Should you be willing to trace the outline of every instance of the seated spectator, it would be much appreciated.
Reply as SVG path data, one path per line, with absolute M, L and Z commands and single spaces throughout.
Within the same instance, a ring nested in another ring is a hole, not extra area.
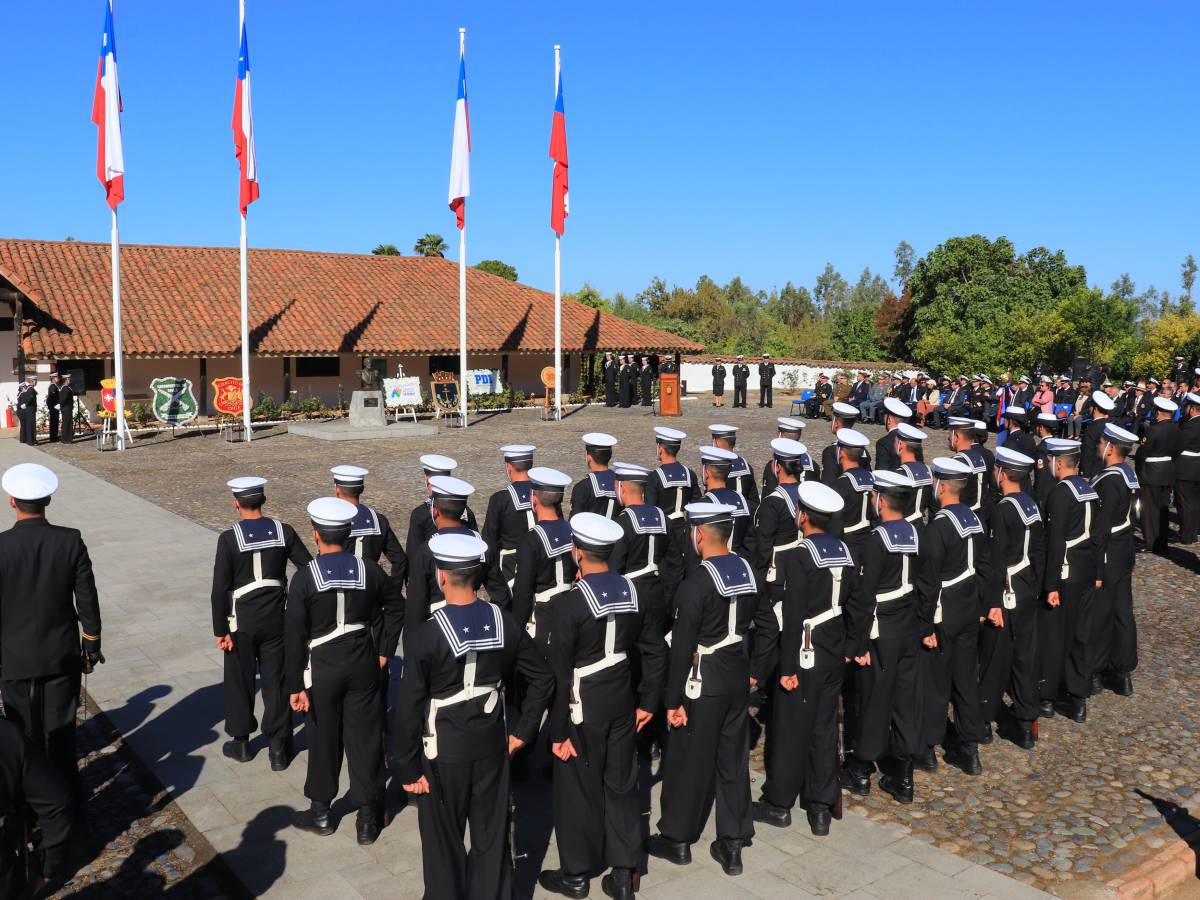
M 806 416 L 810 418 L 816 418 L 828 415 L 828 408 L 832 401 L 833 387 L 829 380 L 829 376 L 821 372 L 818 377 L 813 396 L 806 401 L 805 408 Z
M 888 392 L 890 378 L 882 374 L 868 390 L 867 398 L 858 405 L 861 417 L 864 422 L 879 423 L 880 419 L 879 413 L 882 403 Z

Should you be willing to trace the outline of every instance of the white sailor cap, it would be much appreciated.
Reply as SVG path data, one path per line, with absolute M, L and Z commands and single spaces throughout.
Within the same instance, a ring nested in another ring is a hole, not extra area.
M 1019 383 L 1031 384 L 1031 378 L 1027 375 L 1022 375 L 1019 379 Z
M 609 549 L 624 536 L 622 527 L 614 521 L 604 516 L 589 512 L 582 512 L 571 516 L 569 523 L 572 531 L 573 541 L 578 547 L 596 550 Z
M 1155 377 L 1152 376 L 1147 379 L 1147 384 L 1161 385 L 1161 382 Z
M 838 401 L 832 404 L 832 411 L 838 418 L 845 419 L 857 419 L 859 416 L 859 410 L 850 404 L 840 401 Z
M 731 465 L 738 458 L 736 454 L 731 451 L 721 448 L 713 446 L 702 446 L 699 450 L 702 463 L 708 465 Z
M 695 526 L 728 522 L 732 522 L 733 506 L 726 504 L 705 501 L 686 504 L 684 508 L 687 518 L 688 524 Z
M 834 514 L 844 509 L 844 501 L 837 491 L 818 481 L 805 481 L 798 486 L 798 498 L 800 509 L 825 514 Z
M 446 456 L 435 454 L 427 454 L 420 457 L 420 462 L 426 474 L 432 475 L 441 474 L 447 474 L 453 471 L 457 466 L 456 460 Z
M 729 438 L 734 438 L 739 430 L 737 426 L 725 424 L 710 424 L 709 429 L 710 433 L 713 438 L 718 438 L 722 437 Z
M 2 479 L 2 487 L 4 492 L 15 500 L 30 501 L 46 499 L 53 495 L 58 488 L 59 482 L 55 473 L 45 466 L 34 463 L 22 463 L 13 466 L 6 470 Z
M 790 417 L 777 417 L 778 431 L 783 432 L 798 434 L 802 433 L 806 426 L 806 422 Z
M 686 433 L 680 430 L 668 427 L 660 426 L 654 428 L 655 438 L 658 443 L 679 445 L 687 437 Z
M 782 460 L 798 459 L 807 454 L 807 448 L 805 444 L 799 441 L 788 438 L 776 438 L 769 442 L 775 458 Z
M 617 438 L 605 433 L 595 432 L 591 432 L 582 435 L 582 442 L 586 447 L 609 448 L 615 446 L 618 442 Z
M 1003 415 L 1005 418 L 1027 420 L 1028 415 L 1026 409 L 1022 406 L 1009 406 L 1005 408 Z
M 881 469 L 872 473 L 874 489 L 879 493 L 900 494 L 915 489 L 916 485 L 910 476 L 894 471 Z
M 907 443 L 919 443 L 925 440 L 927 436 L 925 432 L 906 422 L 902 422 L 897 427 L 897 433 L 899 438 Z
M 972 474 L 971 468 L 965 463 L 960 460 L 949 457 L 937 457 L 932 460 L 931 467 L 934 477 L 941 480 L 964 480 Z
M 1102 391 L 1097 390 L 1092 393 L 1091 398 L 1093 405 L 1107 412 L 1112 411 L 1115 407 L 1115 402 L 1107 394 Z
M 1114 423 L 1110 422 L 1105 425 L 1103 432 L 1103 437 L 1107 440 L 1127 448 L 1135 446 L 1139 441 L 1137 435 L 1121 427 Z
M 556 469 L 538 466 L 528 470 L 527 475 L 534 490 L 562 493 L 571 482 L 570 476 Z
M 1051 378 L 1047 375 L 1041 375 L 1039 379 L 1039 383 L 1051 383 Z
M 851 428 L 839 428 L 835 435 L 838 446 L 853 449 L 862 449 L 868 447 L 870 442 L 866 435 Z
M 1080 441 L 1076 440 L 1060 438 L 1048 438 L 1042 443 L 1048 455 L 1055 456 L 1074 455 L 1080 452 L 1081 445 Z
M 611 467 L 617 480 L 622 481 L 630 481 L 642 483 L 646 482 L 650 476 L 650 470 L 642 466 L 636 464 L 619 462 L 613 462 Z
M 1200 367 L 1198 367 L 1194 369 L 1194 374 L 1196 375 L 1200 375 Z M 67 374 L 69 375 L 69 371 Z
M 436 562 L 439 569 L 451 571 L 474 569 L 480 566 L 488 550 L 487 544 L 480 538 L 472 534 L 453 533 L 443 534 L 432 535 L 428 542 L 429 549 Z
M 256 476 L 244 476 L 231 479 L 226 483 L 235 497 L 250 497 L 259 496 L 265 493 L 264 489 L 267 479 Z
M 319 497 L 308 504 L 307 511 L 311 522 L 316 526 L 325 526 L 338 527 L 350 524 L 357 514 L 357 507 L 348 501 L 334 497 Z
M 1052 413 L 1040 412 L 1036 418 L 1038 424 L 1048 426 L 1057 426 L 1059 422 L 1058 418 Z
M 532 445 L 520 444 L 511 444 L 500 447 L 500 451 L 503 457 L 506 462 L 519 462 L 533 459 L 536 447 Z
M 1188 392 L 1182 397 L 1187 404 L 1196 405 L 1200 405 L 1200 394 L 1193 392 Z
M 962 429 L 974 429 L 976 425 L 975 421 L 967 417 L 955 416 L 950 416 L 947 420 L 946 425 L 947 429 L 951 430 Z
M 1159 396 L 1154 398 L 1153 403 L 1156 408 L 1161 411 L 1173 413 L 1179 410 L 1178 404 L 1167 398 Z
M 972 426 L 974 430 L 978 431 L 987 432 L 987 424 L 983 420 L 973 419 L 972 422 Z
M 992 385 L 994 384 L 993 380 L 986 374 L 979 374 L 979 380 L 987 384 Z
M 337 485 L 342 485 L 351 487 L 364 485 L 365 476 L 370 473 L 368 469 L 362 467 L 351 465 L 339 465 L 330 469 L 330 473 L 334 476 L 334 483 Z
M 896 397 L 887 397 L 884 401 L 884 406 L 887 413 L 897 417 L 906 419 L 911 417 L 914 414 L 911 408 Z
M 429 480 L 430 488 L 435 497 L 466 500 L 475 490 L 474 486 L 463 480 L 449 475 L 434 475 Z
M 1035 465 L 1035 459 L 1008 447 L 1002 446 L 997 448 L 995 456 L 995 463 L 1002 468 L 1014 470 L 1020 472 L 1030 469 Z

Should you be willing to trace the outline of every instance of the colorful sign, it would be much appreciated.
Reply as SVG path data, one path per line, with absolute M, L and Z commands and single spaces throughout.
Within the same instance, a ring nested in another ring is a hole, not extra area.
M 553 388 L 555 383 L 555 368 L 551 366 L 547 366 L 542 369 L 540 375 L 540 380 L 544 387 L 549 388 Z
M 185 424 L 196 418 L 198 411 L 198 404 L 194 394 L 192 382 L 188 378 L 162 377 L 151 380 L 150 387 L 152 398 L 152 409 L 156 419 L 165 424 L 172 426 Z
M 116 383 L 114 378 L 106 378 L 101 381 L 101 401 L 103 411 L 108 413 L 110 416 L 115 414 L 115 387 Z
M 443 412 L 455 413 L 459 408 L 459 384 L 453 372 L 433 372 L 431 379 L 431 383 L 434 402 Z
M 395 408 L 419 406 L 422 402 L 419 378 L 414 376 L 392 378 L 384 378 L 382 382 L 385 396 L 385 403 L 388 408 Z
M 467 370 L 468 395 L 497 395 L 503 392 L 499 371 L 490 369 Z
M 227 415 L 240 415 L 243 410 L 243 389 L 241 377 L 225 377 L 212 380 L 212 385 L 214 396 L 213 406 L 219 413 Z

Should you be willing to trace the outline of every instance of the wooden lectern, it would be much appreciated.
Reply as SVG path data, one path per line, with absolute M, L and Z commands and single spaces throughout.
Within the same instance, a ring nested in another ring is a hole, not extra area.
M 664 416 L 678 417 L 680 413 L 679 373 L 664 373 L 659 376 L 659 415 Z

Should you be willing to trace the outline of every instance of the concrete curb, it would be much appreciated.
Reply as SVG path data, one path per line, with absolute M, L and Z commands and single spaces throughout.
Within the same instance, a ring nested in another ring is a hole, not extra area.
M 1150 900 L 1163 897 L 1189 880 L 1196 880 L 1200 856 L 1200 827 L 1141 864 L 1106 884 L 1120 900 Z

